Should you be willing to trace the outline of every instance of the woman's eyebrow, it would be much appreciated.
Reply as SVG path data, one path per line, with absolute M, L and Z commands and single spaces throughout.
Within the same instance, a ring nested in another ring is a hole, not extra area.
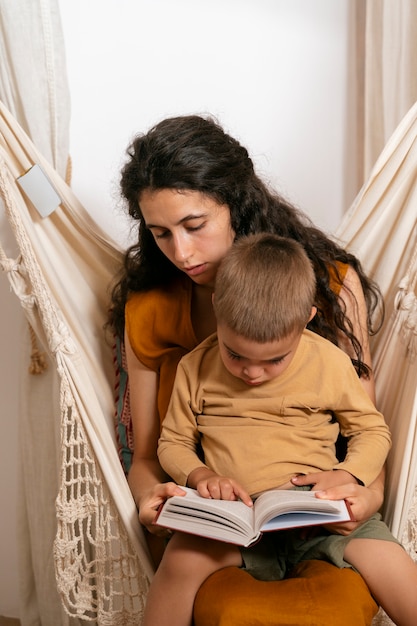
M 199 214 L 190 214 L 185 216 L 173 225 L 177 226 L 182 224 L 188 221 L 199 219 L 206 217 L 207 213 L 203 213 Z M 158 224 L 146 223 L 145 221 L 145 226 L 147 229 L 158 228 L 166 228 L 166 226 L 156 225 Z

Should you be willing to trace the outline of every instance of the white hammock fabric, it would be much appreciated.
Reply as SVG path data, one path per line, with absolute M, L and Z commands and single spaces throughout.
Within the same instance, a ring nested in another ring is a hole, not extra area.
M 0 250 L 1 265 L 8 273 L 11 285 L 21 302 L 27 317 L 43 346 L 55 363 L 60 379 L 59 405 L 54 407 L 61 434 L 61 468 L 56 506 L 57 526 L 54 553 L 57 584 L 63 604 L 69 615 L 108 625 L 127 625 L 139 623 L 152 570 L 138 520 L 135 506 L 117 454 L 113 423 L 114 407 L 113 389 L 114 379 L 112 352 L 103 330 L 108 300 L 107 288 L 119 265 L 120 253 L 91 220 L 63 180 L 42 157 L 8 111 L 0 106 L 0 183 L 2 200 L 20 251 L 19 259 L 10 259 Z M 15 181 L 35 163 L 41 165 L 61 197 L 63 203 L 49 218 L 41 219 L 28 199 L 24 198 Z M 49 395 L 45 399 L 45 406 L 54 401 Z
M 0 260 L 33 328 L 58 369 L 60 382 L 60 403 L 55 416 L 61 432 L 61 470 L 56 509 L 57 529 L 54 553 L 57 583 L 64 607 L 69 615 L 105 625 L 140 624 L 148 585 L 153 573 L 133 501 L 116 450 L 114 427 L 112 352 L 102 330 L 106 318 L 107 290 L 122 255 L 91 220 L 65 183 L 45 161 L 6 109 L 0 106 L 0 180 L 1 196 L 20 250 L 19 259 L 9 259 L 0 246 Z M 416 331 L 408 302 L 415 308 L 415 266 L 411 263 L 416 240 L 416 203 L 412 204 L 417 188 L 415 173 L 417 166 L 417 109 L 413 108 L 400 126 L 378 162 L 369 182 L 362 191 L 338 232 L 381 284 L 388 301 L 388 313 L 383 334 L 375 343 L 379 398 L 389 409 L 389 398 L 395 404 L 390 421 L 396 443 L 390 464 L 387 514 L 397 535 L 406 536 L 408 549 L 414 554 L 416 525 L 412 500 L 416 482 L 415 417 L 416 374 L 413 361 L 406 356 L 413 352 Z M 15 180 L 35 163 L 40 163 L 61 197 L 63 203 L 49 218 L 41 219 L 32 205 L 20 192 Z M 398 349 L 397 333 L 402 336 L 403 318 L 407 319 L 408 342 L 401 343 L 401 356 L 389 353 Z M 400 357 L 408 374 L 403 386 L 401 376 L 393 377 Z M 397 421 L 406 434 L 395 433 Z M 398 485 L 401 481 L 402 496 L 397 497 Z M 396 297 L 397 286 L 403 277 L 402 287 Z M 403 403 L 408 395 L 415 401 Z
M 417 505 L 415 488 L 417 483 L 417 226 L 417 104 L 415 104 L 403 119 L 390 139 L 373 169 L 369 180 L 362 189 L 336 234 L 352 252 L 360 258 L 366 270 L 379 284 L 386 303 L 386 318 L 382 329 L 371 341 L 375 372 L 378 407 L 385 416 L 393 434 L 393 447 L 388 460 L 387 484 L 384 516 L 392 531 L 408 548 L 414 559 L 417 547 Z
M 388 458 L 384 518 L 394 535 L 398 537 L 412 558 L 417 561 L 417 104 L 415 104 L 400 123 L 376 163 L 368 180 L 342 222 L 336 235 L 361 260 L 364 267 L 380 286 L 386 305 L 386 317 L 382 330 L 370 340 L 374 364 L 378 407 L 383 412 L 392 432 L 393 446 Z M 392 622 L 381 609 L 373 622 L 373 626 L 392 626 Z

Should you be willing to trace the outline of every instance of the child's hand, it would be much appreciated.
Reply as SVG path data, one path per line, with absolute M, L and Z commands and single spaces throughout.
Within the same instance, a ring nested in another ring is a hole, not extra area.
M 252 500 L 247 492 L 234 480 L 226 477 L 215 475 L 199 482 L 197 485 L 197 490 L 201 496 L 209 498 L 227 500 L 240 500 L 249 506 L 253 505 Z
M 195 488 L 202 497 L 209 498 L 234 501 L 239 499 L 248 506 L 253 506 L 252 500 L 246 490 L 234 479 L 218 475 L 210 470 L 203 468 L 197 468 L 191 472 L 186 483 L 191 487 Z

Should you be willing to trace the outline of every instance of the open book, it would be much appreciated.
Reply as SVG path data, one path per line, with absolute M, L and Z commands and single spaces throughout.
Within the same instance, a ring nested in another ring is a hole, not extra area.
M 286 490 L 271 490 L 263 493 L 256 500 L 253 507 L 249 507 L 240 501 L 231 501 L 203 498 L 193 489 L 182 487 L 186 492 L 186 496 L 174 496 L 167 499 L 158 512 L 154 523 L 168 528 L 240 545 L 247 546 L 255 542 L 263 532 L 298 527 L 348 521 L 352 519 L 346 502 L 342 500 L 336 501 L 317 499 L 312 491 Z

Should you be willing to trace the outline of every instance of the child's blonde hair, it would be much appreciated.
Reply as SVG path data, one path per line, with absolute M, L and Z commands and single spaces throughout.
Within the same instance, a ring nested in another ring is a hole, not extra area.
M 223 260 L 217 273 L 214 298 L 214 309 L 218 323 L 223 323 L 236 333 L 250 340 L 263 343 L 279 340 L 295 332 L 302 332 L 310 318 L 316 290 L 315 274 L 311 263 L 302 246 L 294 240 L 267 233 L 261 233 L 240 238 L 233 245 Z

